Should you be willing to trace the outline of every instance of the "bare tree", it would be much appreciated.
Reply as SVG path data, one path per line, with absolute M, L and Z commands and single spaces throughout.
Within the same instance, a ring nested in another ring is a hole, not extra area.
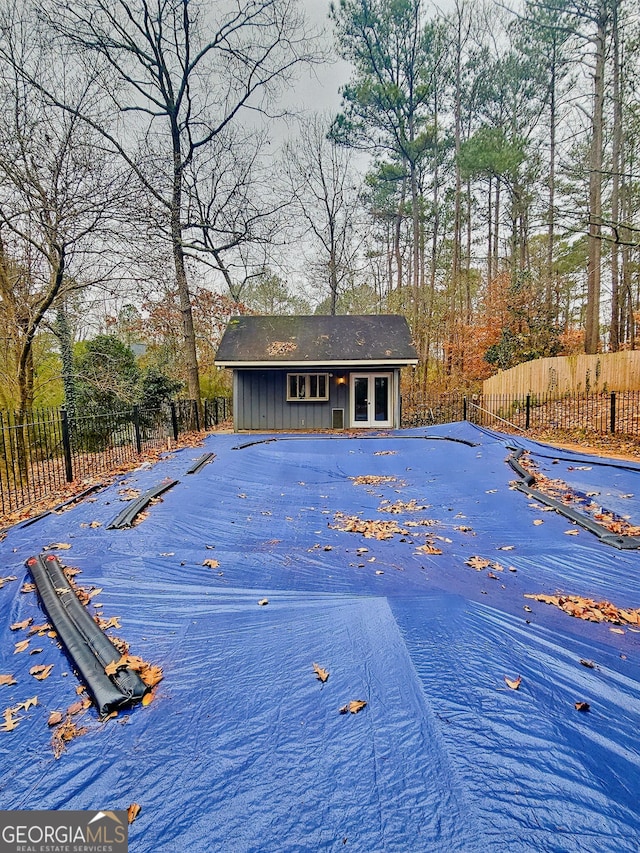
M 359 200 L 356 172 L 352 165 L 352 153 L 329 137 L 331 117 L 316 115 L 302 123 L 299 138 L 286 145 L 284 167 L 293 201 L 293 206 L 299 213 L 304 224 L 302 237 L 319 250 L 323 281 L 328 285 L 330 300 L 330 314 L 335 315 L 339 291 L 353 276 L 356 257 L 360 242 L 356 231 Z
M 187 205 L 187 179 L 197 158 L 207 162 L 207 153 L 215 142 L 240 123 L 253 120 L 256 124 L 266 116 L 279 88 L 291 79 L 297 65 L 314 60 L 313 46 L 298 10 L 298 0 L 222 0 L 213 4 L 189 0 L 50 0 L 44 4 L 46 20 L 65 43 L 86 56 L 102 60 L 113 106 L 121 122 L 120 132 L 111 131 L 78 111 L 129 164 L 161 213 L 161 231 L 170 240 L 182 318 L 189 394 L 193 399 L 200 399 L 198 363 L 185 251 L 186 230 L 197 223 L 184 221 Z M 208 236 L 201 246 L 218 262 L 225 246 L 217 245 L 205 223 L 199 222 L 200 235 Z M 63 103 L 54 92 L 48 92 L 53 102 Z M 209 160 L 212 174 L 217 164 Z
M 62 310 L 65 295 L 92 282 L 96 267 L 96 247 L 104 243 L 115 196 L 121 205 L 121 177 L 114 170 L 107 154 L 96 145 L 96 136 L 78 116 L 80 111 L 95 111 L 96 81 L 93 72 L 70 64 L 66 69 L 52 62 L 48 48 L 15 14 L 17 6 L 3 8 L 0 20 L 0 61 L 3 71 L 0 96 L 3 121 L 0 127 L 0 304 L 4 321 L 9 323 L 15 346 L 17 397 L 20 411 L 28 409 L 33 401 L 33 342 L 50 309 Z M 27 69 L 34 82 L 46 78 L 73 106 L 73 110 L 59 111 L 44 97 L 37 83 L 32 84 L 18 68 Z

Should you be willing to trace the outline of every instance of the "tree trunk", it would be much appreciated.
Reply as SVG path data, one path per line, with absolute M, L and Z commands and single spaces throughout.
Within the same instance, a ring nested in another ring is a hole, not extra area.
M 170 217 L 171 221 L 171 234 L 176 283 L 183 326 L 188 395 L 190 399 L 195 400 L 200 405 L 200 391 L 196 341 L 189 287 L 186 270 L 182 234 L 182 202 L 183 166 L 180 145 L 180 137 L 176 122 L 172 128 L 173 160 L 173 181 Z
M 620 254 L 620 182 L 622 138 L 622 110 L 620 84 L 620 52 L 618 22 L 618 5 L 617 0 L 612 6 L 613 66 L 613 126 L 612 159 L 611 215 L 614 232 L 614 238 L 611 249 L 611 311 L 609 348 L 613 352 L 618 351 L 620 346 L 620 307 L 619 303 L 620 283 L 620 270 L 619 266 Z
M 588 261 L 587 276 L 587 297 L 585 327 L 585 354 L 596 354 L 599 349 L 601 266 L 601 239 L 602 217 L 601 205 L 602 185 L 603 137 L 604 75 L 606 28 L 605 9 L 601 7 L 598 19 L 598 27 L 595 43 L 594 99 L 590 156 L 589 199 Z

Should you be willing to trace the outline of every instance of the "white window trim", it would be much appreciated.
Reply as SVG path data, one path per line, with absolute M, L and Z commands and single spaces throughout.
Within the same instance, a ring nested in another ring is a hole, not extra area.
M 287 402 L 325 402 L 329 400 L 329 373 L 286 373 L 286 398 Z M 290 396 L 290 376 L 305 377 L 305 387 L 306 393 L 304 397 L 294 397 Z M 309 396 L 310 380 L 310 376 L 324 377 L 325 381 L 325 395 L 321 396 Z

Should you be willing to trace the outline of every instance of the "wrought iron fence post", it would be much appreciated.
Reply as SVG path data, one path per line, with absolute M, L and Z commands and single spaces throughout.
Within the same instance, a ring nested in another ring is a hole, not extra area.
M 70 431 L 69 424 L 68 412 L 63 408 L 61 411 L 61 432 L 63 447 L 65 467 L 65 476 L 67 482 L 72 482 L 74 478 L 73 472 Z
M 173 435 L 174 440 L 177 440 L 179 435 L 177 414 L 175 402 L 170 402 L 170 406 L 171 420 Z
M 530 394 L 527 394 L 526 399 L 525 425 L 525 429 L 529 431 L 530 425 L 531 403 L 531 398 Z
M 195 419 L 196 431 L 200 431 L 200 421 L 199 406 L 197 401 L 193 399 L 192 403 L 194 418 Z
M 610 431 L 612 434 L 615 433 L 616 427 L 616 393 L 611 391 L 610 400 Z
M 140 417 L 139 408 L 137 405 L 133 405 L 132 415 L 134 430 L 136 449 L 137 453 L 141 455 L 142 449 L 142 445 L 140 423 Z
M 467 419 L 467 399 L 466 394 L 463 398 L 463 420 L 466 421 Z

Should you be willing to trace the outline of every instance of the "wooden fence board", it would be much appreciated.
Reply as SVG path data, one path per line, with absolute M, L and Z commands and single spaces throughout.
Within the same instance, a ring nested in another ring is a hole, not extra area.
M 568 356 L 545 358 L 523 363 L 513 368 L 501 372 L 483 382 L 483 396 L 501 395 L 519 396 L 556 394 L 560 396 L 567 393 L 597 393 L 611 391 L 640 390 L 640 351 L 622 351 L 615 353 L 605 353 L 594 355 L 579 354 Z

